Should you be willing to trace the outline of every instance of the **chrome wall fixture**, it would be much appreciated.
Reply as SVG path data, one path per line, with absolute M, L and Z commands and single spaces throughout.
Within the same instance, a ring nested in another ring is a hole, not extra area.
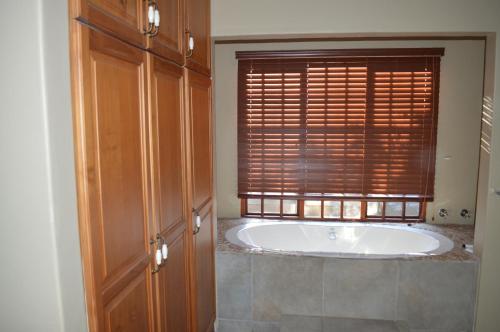
M 465 219 L 467 219 L 471 218 L 472 215 L 470 210 L 466 209 L 462 209 L 460 213 L 460 216 Z
M 444 208 L 440 208 L 442 209 L 439 209 L 438 215 L 442 218 L 447 218 L 449 214 L 448 210 Z

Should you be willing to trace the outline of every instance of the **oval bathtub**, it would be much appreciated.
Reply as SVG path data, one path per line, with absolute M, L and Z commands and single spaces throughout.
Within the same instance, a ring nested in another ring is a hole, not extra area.
M 327 222 L 285 222 L 262 221 L 235 226 L 226 232 L 226 238 L 232 243 L 247 248 L 273 252 L 320 256 L 354 257 L 361 258 L 389 258 L 394 257 L 439 255 L 452 249 L 454 245 L 452 241 L 441 234 L 405 225 L 395 225 L 363 223 Z

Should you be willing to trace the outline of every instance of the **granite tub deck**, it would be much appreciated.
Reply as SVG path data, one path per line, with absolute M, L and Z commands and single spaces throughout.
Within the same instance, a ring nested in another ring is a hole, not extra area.
M 462 243 L 472 243 L 473 229 L 468 226 L 436 226 L 419 224 L 411 227 L 419 227 L 446 235 L 455 242 L 455 247 L 449 252 L 439 256 L 427 257 L 408 257 L 393 259 L 374 259 L 317 257 L 271 253 L 260 250 L 244 249 L 229 243 L 224 236 L 226 230 L 241 223 L 257 221 L 249 219 L 219 220 L 218 225 L 218 246 L 216 255 L 218 332 L 256 332 L 263 331 L 282 332 L 353 331 L 358 332 L 371 331 L 470 332 L 473 328 L 478 259 L 463 249 Z

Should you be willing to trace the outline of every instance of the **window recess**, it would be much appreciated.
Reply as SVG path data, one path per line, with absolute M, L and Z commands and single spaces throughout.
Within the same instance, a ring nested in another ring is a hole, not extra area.
M 238 195 L 242 200 L 242 215 L 286 217 L 304 217 L 308 219 L 381 220 L 389 221 L 424 220 L 425 202 L 434 200 L 434 174 L 439 86 L 440 59 L 445 49 L 427 48 L 422 49 L 373 49 L 263 52 L 236 52 L 239 64 L 238 79 Z M 295 211 L 290 202 L 296 201 Z

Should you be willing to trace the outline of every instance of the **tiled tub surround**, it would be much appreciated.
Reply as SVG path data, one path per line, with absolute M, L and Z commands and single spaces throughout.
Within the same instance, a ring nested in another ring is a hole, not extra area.
M 225 230 L 246 220 L 233 220 L 219 221 L 219 244 L 217 252 L 217 292 L 219 332 L 282 331 L 312 332 L 321 331 L 368 331 L 413 331 L 472 332 L 476 284 L 477 259 L 461 249 L 461 243 L 471 243 L 472 232 L 466 227 L 418 225 L 446 235 L 456 242 L 454 249 L 447 254 L 431 257 L 389 259 L 359 259 L 281 255 L 243 249 L 226 242 L 223 236 Z

